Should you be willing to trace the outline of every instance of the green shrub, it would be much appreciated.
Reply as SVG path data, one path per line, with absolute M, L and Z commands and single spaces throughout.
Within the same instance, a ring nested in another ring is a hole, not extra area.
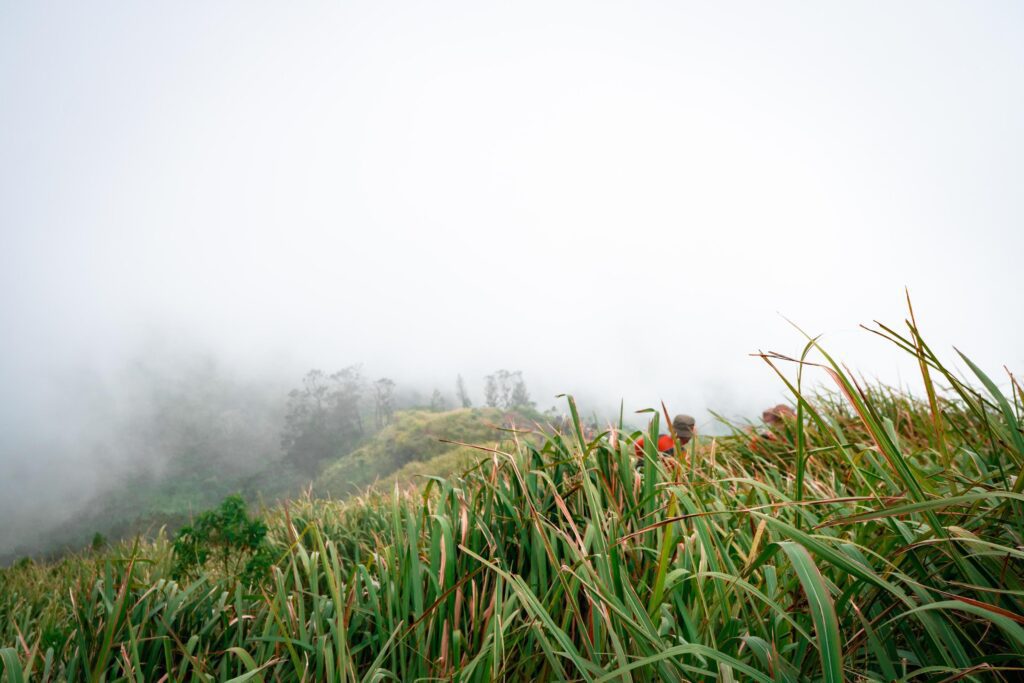
M 266 574 L 271 564 L 271 552 L 266 540 L 267 526 L 261 519 L 249 517 L 244 500 L 238 495 L 231 495 L 218 508 L 204 512 L 198 516 L 193 524 L 181 528 L 176 535 L 173 546 L 174 561 L 172 575 L 177 579 L 196 576 L 204 572 L 214 572 L 220 576 L 237 578 L 246 583 L 256 582 Z

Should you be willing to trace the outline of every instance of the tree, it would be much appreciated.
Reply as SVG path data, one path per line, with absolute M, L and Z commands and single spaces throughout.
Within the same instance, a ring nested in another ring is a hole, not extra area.
M 394 401 L 393 394 L 395 386 L 395 382 L 388 378 L 380 378 L 373 385 L 375 408 L 375 415 L 376 425 L 378 429 L 382 428 L 391 422 L 394 410 Z
M 498 376 L 498 382 L 500 397 L 499 399 L 501 407 L 508 409 L 513 406 L 511 398 L 512 390 L 512 380 L 513 373 L 503 369 L 497 372 Z
M 535 404 L 530 398 L 521 371 L 512 372 L 502 369 L 485 377 L 485 397 L 488 406 L 501 408 L 507 410 L 518 408 L 533 408 Z
M 488 407 L 498 407 L 499 395 L 497 380 L 495 375 L 489 375 L 485 377 L 484 395 L 485 397 L 485 402 Z
M 301 469 L 307 471 L 315 471 L 317 464 L 329 455 L 333 438 L 330 422 L 330 384 L 324 372 L 315 369 L 308 372 L 303 379 L 302 387 L 289 392 L 284 428 L 282 432 L 281 443 L 287 459 Z
M 464 381 L 460 373 L 457 377 L 456 386 L 456 394 L 462 408 L 468 408 L 472 407 L 472 402 L 466 389 Z
M 359 365 L 352 365 L 341 370 L 330 376 L 335 385 L 332 398 L 339 422 L 347 428 L 356 431 L 360 436 L 364 434 L 361 411 L 361 401 L 365 383 Z
M 514 375 L 514 380 L 512 388 L 511 397 L 512 407 L 525 408 L 533 408 L 536 404 L 531 400 L 521 372 L 517 371 Z
M 315 473 L 321 462 L 350 450 L 363 434 L 361 409 L 363 381 L 359 366 L 351 366 L 328 376 L 322 370 L 312 370 L 304 377 L 302 388 L 290 391 L 281 442 L 286 458 L 307 473 Z
M 244 500 L 239 495 L 232 495 L 225 499 L 219 508 L 202 512 L 192 524 L 179 529 L 174 539 L 172 576 L 177 579 L 197 576 L 205 570 L 213 569 L 221 576 L 241 579 L 248 584 L 258 581 L 266 575 L 273 560 L 271 548 L 265 539 L 268 530 L 267 526 L 260 518 L 249 518 Z
M 430 409 L 435 412 L 443 412 L 446 408 L 446 403 L 444 398 L 440 391 L 435 388 L 432 395 L 430 405 Z

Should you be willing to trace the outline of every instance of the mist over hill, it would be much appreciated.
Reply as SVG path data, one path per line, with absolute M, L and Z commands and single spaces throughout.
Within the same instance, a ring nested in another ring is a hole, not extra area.
M 162 525 L 177 526 L 230 493 L 240 492 L 253 503 L 295 494 L 312 484 L 322 469 L 372 440 L 377 432 L 398 420 L 389 433 L 412 443 L 391 453 L 379 443 L 371 446 L 388 461 L 363 456 L 345 464 L 352 487 L 322 487 L 326 494 L 352 493 L 414 460 L 424 460 L 442 453 L 435 440 L 443 436 L 481 439 L 503 424 L 502 409 L 521 404 L 537 420 L 543 419 L 521 374 L 498 370 L 480 378 L 452 376 L 445 385 L 414 384 L 370 374 L 372 369 L 358 363 L 326 371 L 236 363 L 205 350 L 154 341 L 139 349 L 124 364 L 76 369 L 57 377 L 49 377 L 19 406 L 24 420 L 11 420 L 0 434 L 0 460 L 8 476 L 0 478 L 0 558 L 7 562 L 19 556 L 47 554 L 84 547 L 95 533 L 114 538 L 154 532 Z M 484 407 L 495 406 L 479 413 L 467 412 L 460 419 L 461 429 L 438 431 L 401 416 L 415 407 L 426 417 L 473 405 Z
M 35 549 L 83 541 L 79 538 L 48 538 L 58 526 L 96 512 L 98 500 L 107 499 L 102 507 L 121 508 L 120 514 L 128 517 L 139 500 L 132 493 L 173 479 L 191 485 L 205 478 L 235 479 L 280 458 L 279 433 L 284 407 L 282 397 L 288 387 L 283 377 L 243 375 L 207 353 L 151 347 L 111 373 L 82 371 L 60 378 L 60 385 L 35 398 L 32 417 L 6 428 L 0 436 L 0 460 L 11 475 L 0 480 L 0 513 L 7 520 L 0 531 L 0 554 L 7 554 L 20 545 Z

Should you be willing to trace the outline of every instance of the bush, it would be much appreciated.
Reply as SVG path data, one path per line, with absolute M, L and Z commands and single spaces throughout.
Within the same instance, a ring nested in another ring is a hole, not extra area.
M 215 572 L 221 576 L 236 578 L 246 583 L 256 582 L 265 575 L 271 564 L 271 550 L 266 540 L 267 526 L 260 518 L 249 518 L 244 500 L 238 495 L 232 495 L 225 499 L 219 507 L 200 514 L 192 525 L 185 526 L 176 534 L 173 546 L 174 562 L 172 575 L 177 579 L 196 576 L 204 571 Z

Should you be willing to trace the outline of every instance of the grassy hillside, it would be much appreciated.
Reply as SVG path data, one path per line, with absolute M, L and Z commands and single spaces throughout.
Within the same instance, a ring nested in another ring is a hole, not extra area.
M 253 503 L 297 495 L 312 485 L 317 495 L 341 498 L 360 492 L 375 483 L 388 486 L 420 481 L 425 474 L 450 474 L 460 471 L 478 451 L 445 443 L 440 440 L 492 445 L 502 438 L 499 426 L 530 425 L 541 416 L 527 412 L 482 408 L 439 412 L 417 409 L 396 412 L 392 423 L 379 432 L 367 434 L 355 452 L 338 454 L 315 481 L 279 455 L 275 459 L 262 454 L 247 467 L 237 463 L 231 466 L 198 448 L 174 456 L 167 471 L 134 473 L 56 529 L 46 529 L 46 533 L 12 553 L 0 554 L 0 565 L 8 564 L 25 555 L 55 557 L 85 547 L 96 533 L 113 540 L 154 533 L 163 526 L 175 531 L 201 510 L 214 506 L 227 495 L 238 493 Z
M 171 579 L 172 552 L 167 539 L 0 571 L 0 666 L 9 680 L 385 680 L 778 681 L 1020 681 L 1024 659 L 1024 419 L 1024 392 L 1013 382 L 1003 390 L 978 370 L 973 386 L 947 370 L 912 330 L 892 341 L 920 358 L 925 392 L 920 400 L 886 388 L 858 386 L 842 367 L 823 356 L 824 374 L 836 393 L 793 396 L 799 414 L 778 425 L 695 442 L 668 458 L 649 450 L 639 460 L 633 455 L 636 433 L 608 432 L 588 438 L 577 424 L 537 442 L 504 443 L 469 472 L 414 490 L 373 493 L 344 502 L 301 499 L 265 513 L 274 564 L 263 578 L 248 586 L 214 569 L 192 579 Z M 795 366 L 777 356 L 765 358 L 792 383 Z
M 373 484 L 413 481 L 425 474 L 445 475 L 460 471 L 479 451 L 456 444 L 495 446 L 507 433 L 500 428 L 531 428 L 539 417 L 522 412 L 509 412 L 493 408 L 477 408 L 438 412 L 423 410 L 410 410 L 396 413 L 393 421 L 357 450 L 329 465 L 316 480 L 313 489 L 318 496 L 343 497 L 362 491 Z

